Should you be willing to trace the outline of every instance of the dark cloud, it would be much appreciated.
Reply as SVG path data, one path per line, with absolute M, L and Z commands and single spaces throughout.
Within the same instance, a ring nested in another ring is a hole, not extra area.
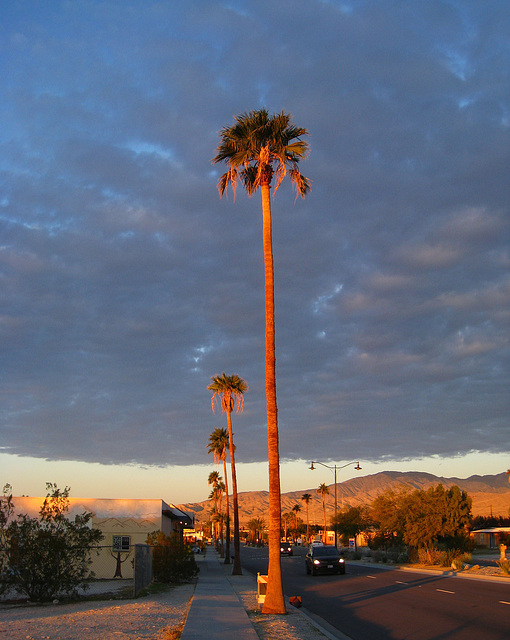
M 276 280 L 278 393 L 282 457 L 292 459 L 341 455 L 379 460 L 434 455 L 449 456 L 473 450 L 508 452 L 509 378 L 510 224 L 507 175 L 510 158 L 510 23 L 502 3 L 305 1 L 244 3 L 58 2 L 43 10 L 28 0 L 6 7 L 0 62 L 2 86 L 0 149 L 0 286 L 2 305 L 0 316 L 0 448 L 9 453 L 47 458 L 150 465 L 203 463 L 207 436 L 223 419 L 212 415 L 207 385 L 213 373 L 239 373 L 248 383 L 244 415 L 235 418 L 238 460 L 246 462 L 265 459 L 264 305 L 260 199 L 240 192 L 220 201 L 215 184 L 223 168 L 211 165 L 220 128 L 231 123 L 234 114 L 266 105 L 272 111 L 287 110 L 310 131 L 311 154 L 301 169 L 314 182 L 311 195 L 297 202 L 290 186 L 283 184 L 273 201 Z

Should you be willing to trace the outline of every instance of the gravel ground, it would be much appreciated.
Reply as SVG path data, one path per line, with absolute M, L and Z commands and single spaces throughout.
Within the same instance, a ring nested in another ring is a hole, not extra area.
M 90 640 L 115 640 L 130 639 L 172 640 L 180 635 L 196 584 L 187 584 L 171 588 L 167 592 L 134 600 L 118 600 L 85 602 L 74 604 L 34 606 L 3 606 L 0 610 L 0 638 L 7 640 L 76 640 L 83 638 Z

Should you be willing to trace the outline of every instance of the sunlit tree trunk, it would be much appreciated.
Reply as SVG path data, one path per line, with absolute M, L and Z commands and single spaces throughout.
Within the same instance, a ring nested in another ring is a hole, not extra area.
M 275 341 L 274 277 L 272 242 L 270 188 L 268 180 L 261 185 L 263 216 L 263 237 L 265 280 L 266 342 L 265 367 L 266 371 L 266 396 L 268 440 L 269 488 L 268 544 L 269 556 L 267 590 L 262 612 L 266 614 L 281 614 L 286 613 L 283 591 L 280 550 L 281 510 L 279 451 L 279 444 L 277 414 L 276 384 Z
M 230 518 L 229 497 L 228 484 L 226 464 L 225 457 L 223 458 L 224 476 L 225 476 L 224 483 L 225 487 L 226 507 L 226 532 L 225 555 L 224 564 L 230 564 Z
M 236 472 L 235 463 L 233 439 L 233 433 L 231 419 L 231 412 L 227 410 L 227 420 L 229 436 L 229 442 L 231 466 L 232 482 L 233 512 L 234 510 L 234 564 L 232 574 L 235 575 L 242 575 L 240 556 L 239 520 L 238 505 L 238 498 Z

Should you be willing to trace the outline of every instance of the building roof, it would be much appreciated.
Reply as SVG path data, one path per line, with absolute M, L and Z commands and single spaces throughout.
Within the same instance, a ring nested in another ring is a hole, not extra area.
M 164 515 L 175 520 L 187 518 L 186 524 L 193 521 L 189 515 L 160 499 L 114 499 L 92 498 L 78 498 L 70 497 L 68 514 L 72 516 L 86 512 L 91 512 L 96 518 L 123 518 L 146 519 L 159 519 Z M 22 513 L 32 517 L 38 517 L 42 505 L 45 499 L 44 497 L 13 497 L 14 515 Z

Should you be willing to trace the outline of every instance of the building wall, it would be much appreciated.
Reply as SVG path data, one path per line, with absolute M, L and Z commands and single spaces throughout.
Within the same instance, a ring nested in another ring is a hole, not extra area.
M 91 570 L 97 579 L 111 579 L 120 572 L 122 578 L 133 578 L 134 544 L 145 544 L 149 533 L 159 530 L 169 536 L 175 529 L 172 519 L 163 515 L 163 511 L 169 509 L 169 505 L 158 499 L 139 500 L 121 499 L 95 499 L 69 498 L 69 506 L 68 517 L 73 519 L 75 515 L 89 512 L 93 514 L 90 525 L 94 528 L 101 530 L 104 536 L 100 544 L 101 548 L 92 552 L 91 557 L 92 561 Z M 44 501 L 44 497 L 13 497 L 14 507 L 14 515 L 24 514 L 38 519 L 40 509 Z M 115 548 L 114 541 L 126 544 L 129 539 L 129 549 Z

